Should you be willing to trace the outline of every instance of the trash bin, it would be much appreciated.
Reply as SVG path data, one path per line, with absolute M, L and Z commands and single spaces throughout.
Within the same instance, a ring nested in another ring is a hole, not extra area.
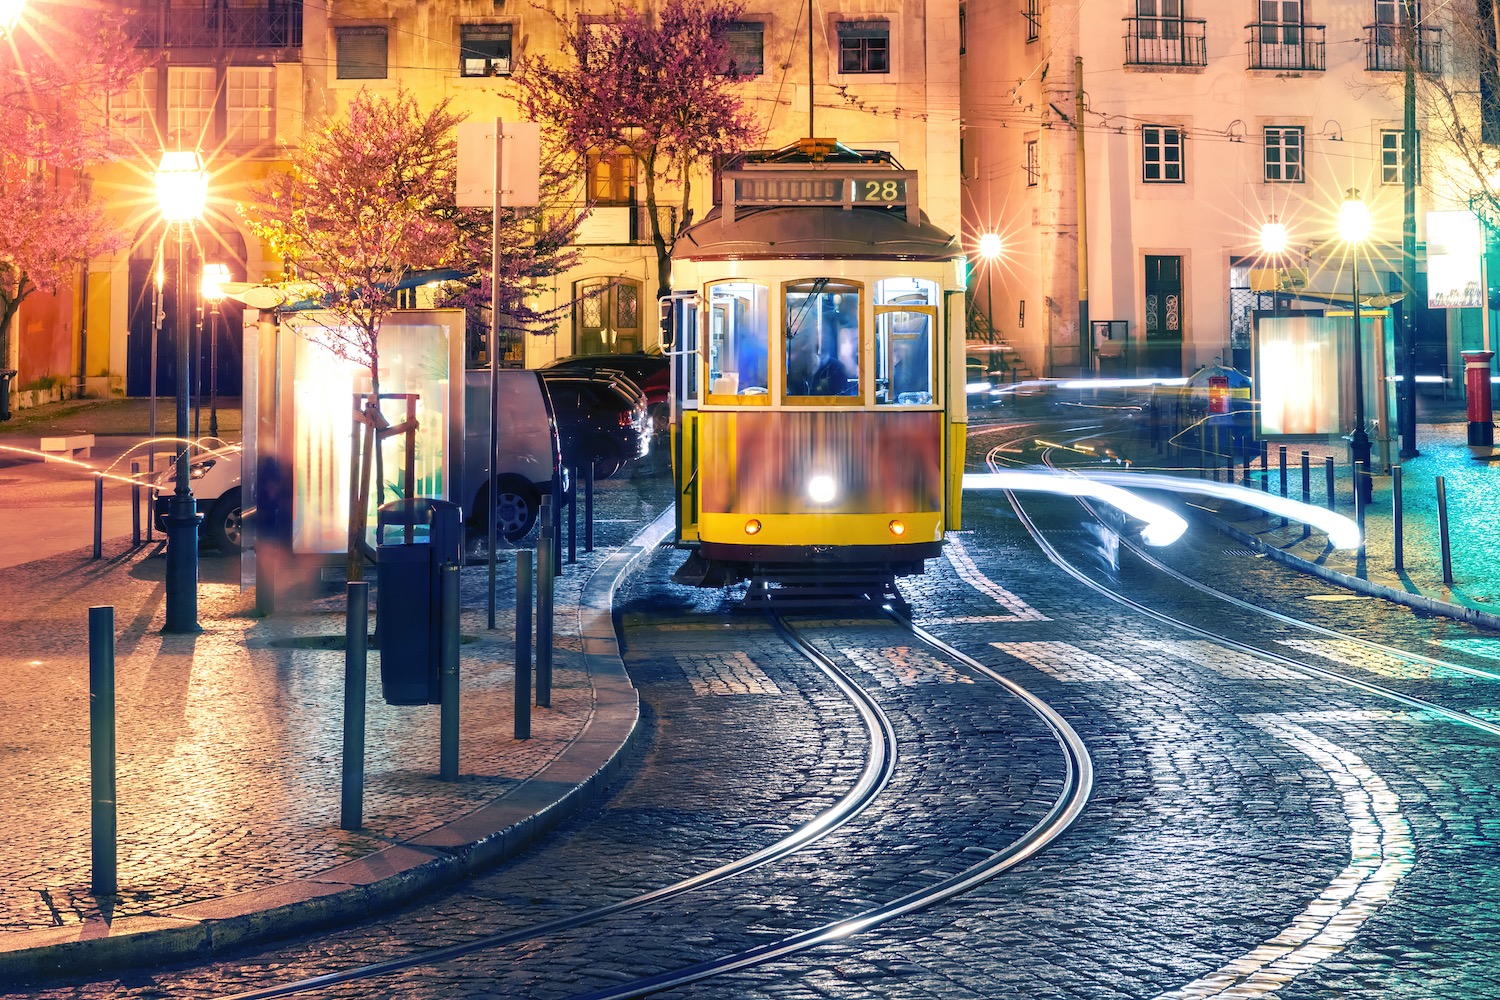
M 17 370 L 0 369 L 0 421 L 6 421 L 11 419 L 10 394 L 10 386 L 12 381 L 18 374 Z
M 440 572 L 443 565 L 461 563 L 463 538 L 461 508 L 457 503 L 427 498 L 409 498 L 383 504 L 377 510 L 377 631 L 379 636 L 382 694 L 388 705 L 440 704 L 440 633 L 442 618 Z

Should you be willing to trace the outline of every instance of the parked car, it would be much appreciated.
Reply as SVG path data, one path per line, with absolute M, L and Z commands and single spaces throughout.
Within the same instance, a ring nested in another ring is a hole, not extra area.
M 542 367 L 548 373 L 563 371 L 596 376 L 607 373 L 620 373 L 645 395 L 654 433 L 666 432 L 669 418 L 670 362 L 666 355 L 658 353 L 632 352 L 627 353 L 581 354 L 557 359 Z
M 561 475 L 565 495 L 569 485 L 561 461 L 561 441 L 545 383 L 536 371 L 509 369 L 498 371 L 498 419 L 496 495 L 496 525 L 498 533 L 511 542 L 524 538 L 536 523 L 541 497 L 550 493 L 554 476 Z M 242 449 L 238 445 L 194 456 L 191 466 L 191 486 L 198 511 L 205 516 L 199 530 L 202 538 L 226 554 L 238 554 L 242 547 Z M 466 371 L 464 454 L 454 473 L 454 495 L 460 498 L 467 523 L 476 531 L 487 532 L 484 516 L 488 508 L 489 466 L 487 458 L 490 373 L 486 370 Z M 155 479 L 155 510 L 158 526 L 165 530 L 164 520 L 176 480 L 174 464 Z
M 592 376 L 571 373 L 565 369 L 541 369 L 551 399 L 558 427 L 565 464 L 572 466 L 592 462 L 596 480 L 616 474 L 628 461 L 648 455 L 652 431 L 645 395 L 621 375 L 605 372 Z

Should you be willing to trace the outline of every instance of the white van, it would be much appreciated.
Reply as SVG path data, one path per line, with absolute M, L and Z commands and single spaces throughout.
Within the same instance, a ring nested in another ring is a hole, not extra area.
M 498 433 L 496 440 L 496 533 L 512 543 L 525 537 L 535 525 L 542 497 L 551 493 L 554 477 L 561 475 L 564 493 L 568 485 L 562 465 L 558 432 L 546 386 L 536 370 L 502 369 L 497 373 Z M 238 554 L 242 546 L 242 450 L 238 445 L 196 455 L 191 466 L 192 488 L 198 512 L 204 517 L 200 530 L 204 539 L 226 554 Z M 486 535 L 490 465 L 486 453 L 489 436 L 489 370 L 470 370 L 465 373 L 465 440 L 462 460 L 452 472 L 454 490 L 472 530 Z M 175 483 L 175 462 L 155 480 L 155 508 L 158 526 L 165 530 L 164 519 Z

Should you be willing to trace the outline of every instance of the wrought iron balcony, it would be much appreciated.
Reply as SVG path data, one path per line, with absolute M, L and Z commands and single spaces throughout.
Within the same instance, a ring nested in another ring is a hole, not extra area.
M 233 5 L 199 8 L 170 7 L 166 4 L 137 10 L 130 14 L 130 28 L 137 48 L 281 49 L 302 47 L 303 7 L 301 0 L 270 0 L 268 5 Z
M 1402 26 L 1390 24 L 1366 25 L 1366 69 L 1373 71 L 1404 71 L 1406 58 Z M 1416 67 L 1423 74 L 1435 74 L 1441 70 L 1441 28 L 1419 26 L 1415 28 L 1414 52 Z
M 1249 68 L 1253 70 L 1322 71 L 1326 69 L 1326 60 L 1323 25 L 1290 24 L 1282 22 L 1259 22 L 1248 25 Z
M 1206 20 L 1163 17 L 1137 17 L 1124 18 L 1127 27 L 1126 44 L 1126 65 L 1205 67 L 1207 63 Z

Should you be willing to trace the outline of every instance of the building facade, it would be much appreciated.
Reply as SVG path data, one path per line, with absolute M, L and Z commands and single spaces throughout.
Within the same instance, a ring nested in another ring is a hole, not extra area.
M 1389 330 L 1412 308 L 1426 371 L 1454 364 L 1464 331 L 1477 329 L 1479 309 L 1427 309 L 1426 213 L 1468 208 L 1468 192 L 1428 168 L 1442 152 L 1427 139 L 1426 101 L 1421 102 L 1416 132 L 1416 294 L 1402 297 L 1405 0 L 1120 0 L 1104 4 L 1065 0 L 964 0 L 962 48 L 964 232 L 973 247 L 986 232 L 999 235 L 1000 254 L 976 263 L 973 306 L 1037 373 L 1186 374 L 1216 361 L 1250 370 L 1255 315 L 1270 311 L 1348 309 L 1358 259 L 1361 300 L 1392 312 Z M 1452 68 L 1445 55 L 1449 23 L 1413 0 L 1416 79 Z M 1371 237 L 1355 251 L 1339 237 L 1338 212 L 1353 190 L 1372 213 Z
M 185 282 L 196 310 L 202 265 L 224 262 L 234 280 L 257 282 L 278 277 L 283 268 L 247 229 L 235 210 L 250 185 L 284 162 L 308 124 L 338 113 L 359 90 L 412 92 L 424 108 L 450 97 L 456 110 L 477 119 L 518 118 L 512 68 L 522 55 L 558 58 L 560 31 L 552 15 L 515 0 L 350 0 L 304 7 L 300 0 L 203 0 L 198 4 L 149 0 L 127 8 L 133 37 L 153 64 L 114 108 L 132 121 L 124 130 L 135 155 L 96 170 L 96 184 L 133 240 L 128 251 L 89 262 L 78 286 L 54 297 L 34 296 L 21 307 L 40 348 L 21 351 L 22 381 L 67 361 L 69 379 L 93 395 L 173 393 L 179 239 L 160 222 L 151 176 L 164 150 L 198 148 L 212 174 L 206 214 L 183 245 Z M 826 5 L 750 0 L 731 33 L 739 91 L 763 132 L 763 146 L 776 147 L 813 133 L 858 147 L 883 148 L 921 175 L 923 206 L 935 223 L 956 233 L 959 226 L 957 0 L 854 0 Z M 577 200 L 594 206 L 578 237 L 584 254 L 577 268 L 534 292 L 544 308 L 577 303 L 555 334 L 528 336 L 521 360 L 530 367 L 570 353 L 651 349 L 660 343 L 653 246 L 633 163 L 602 150 L 578 179 Z M 220 332 L 219 393 L 232 396 L 239 386 L 239 312 L 229 301 L 208 319 Z M 605 18 L 613 8 L 600 0 L 557 7 L 563 18 Z M 708 164 L 692 182 L 695 217 L 705 215 L 713 194 Z M 680 192 L 666 190 L 662 205 L 680 201 Z M 668 229 L 683 222 L 668 208 Z

